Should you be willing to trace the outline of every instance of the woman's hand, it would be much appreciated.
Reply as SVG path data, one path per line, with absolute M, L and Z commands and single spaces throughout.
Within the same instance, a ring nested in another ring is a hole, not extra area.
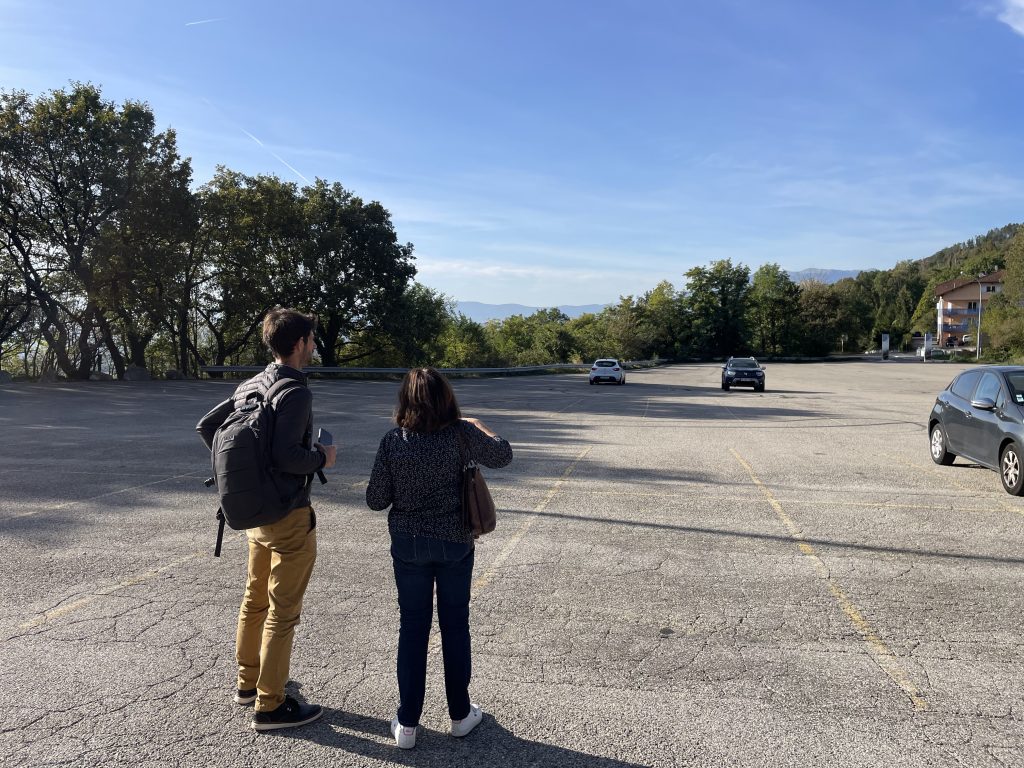
M 463 417 L 462 421 L 469 423 L 482 431 L 489 437 L 497 437 L 496 433 L 489 429 L 480 419 L 469 417 Z

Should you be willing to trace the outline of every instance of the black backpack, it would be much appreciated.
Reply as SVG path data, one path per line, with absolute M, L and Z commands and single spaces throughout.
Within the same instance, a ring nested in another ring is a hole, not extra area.
M 281 472 L 273 468 L 271 455 L 275 422 L 275 401 L 291 388 L 304 385 L 296 379 L 281 379 L 273 384 L 263 396 L 258 392 L 250 392 L 244 404 L 231 412 L 214 434 L 211 451 L 213 475 L 206 485 L 216 485 L 220 498 L 218 537 L 214 555 L 220 557 L 225 522 L 233 530 L 242 530 L 270 524 L 284 518 L 293 508 L 298 495 L 303 491 L 308 478 Z

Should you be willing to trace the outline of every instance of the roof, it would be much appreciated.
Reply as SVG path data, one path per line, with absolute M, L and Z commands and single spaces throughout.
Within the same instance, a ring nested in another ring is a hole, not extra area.
M 979 277 L 968 278 L 964 277 L 946 281 L 935 286 L 934 295 L 938 297 L 964 286 L 967 285 L 980 283 L 985 284 L 1002 284 L 1005 273 L 1005 270 L 1001 269 L 990 274 Z

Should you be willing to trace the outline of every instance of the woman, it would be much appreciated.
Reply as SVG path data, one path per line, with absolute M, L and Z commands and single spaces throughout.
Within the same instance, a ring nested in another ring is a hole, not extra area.
M 390 728 L 399 748 L 414 748 L 425 692 L 428 639 L 433 617 L 433 596 L 436 589 L 447 699 L 453 737 L 467 736 L 482 719 L 482 710 L 471 702 L 468 690 L 471 673 L 469 606 L 475 540 L 463 521 L 461 506 L 461 476 L 463 465 L 471 459 L 487 467 L 504 467 L 512 461 L 511 445 L 476 419 L 462 418 L 452 387 L 439 372 L 429 367 L 410 370 L 402 381 L 395 416 L 397 427 L 382 437 L 366 493 L 367 505 L 375 511 L 391 506 L 388 517 L 393 562 L 400 610 L 400 627 L 397 669 L 400 705 Z

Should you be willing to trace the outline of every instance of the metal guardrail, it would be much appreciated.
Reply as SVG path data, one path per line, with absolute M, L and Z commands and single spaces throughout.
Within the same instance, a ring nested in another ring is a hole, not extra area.
M 545 365 L 513 367 L 481 368 L 439 368 L 440 373 L 456 375 L 476 374 L 497 376 L 556 370 L 590 370 L 592 363 L 562 363 Z M 404 375 L 410 368 L 309 367 L 308 367 L 302 370 L 308 374 L 324 373 L 337 374 Z M 265 366 L 200 366 L 200 373 L 257 373 L 265 369 Z M 625 367 L 632 368 L 653 367 L 668 362 L 667 358 L 642 361 L 629 361 L 621 363 Z

